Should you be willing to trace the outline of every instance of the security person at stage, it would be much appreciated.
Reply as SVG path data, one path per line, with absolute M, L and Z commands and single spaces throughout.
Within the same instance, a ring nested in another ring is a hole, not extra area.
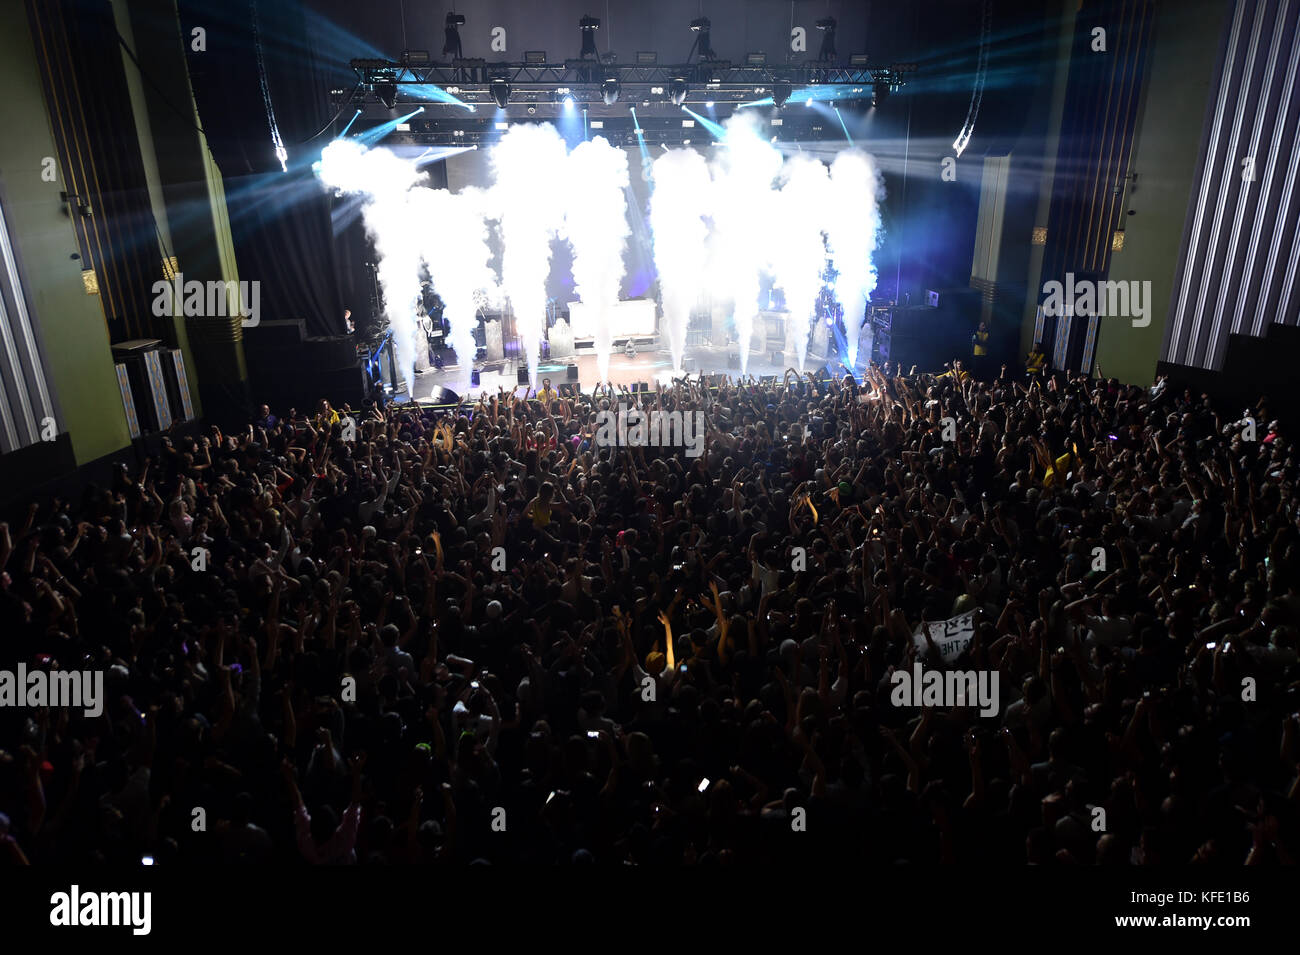
M 1031 349 L 1026 359 L 1026 370 L 1028 375 L 1032 377 L 1042 373 L 1046 362 L 1046 356 L 1042 351 L 1040 345 L 1035 344 Z
M 977 329 L 973 334 L 971 339 L 972 349 L 972 369 L 978 379 L 987 379 L 987 367 L 988 346 L 990 336 L 986 322 L 981 321 Z

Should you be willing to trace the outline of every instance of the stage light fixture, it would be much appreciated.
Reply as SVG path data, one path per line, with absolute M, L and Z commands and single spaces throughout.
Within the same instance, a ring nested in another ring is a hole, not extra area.
M 687 84 L 684 79 L 677 78 L 672 81 L 669 86 L 669 99 L 675 106 L 680 106 L 685 102 L 688 90 Z
M 793 90 L 791 84 L 779 82 L 773 85 L 772 92 L 772 96 L 774 104 L 778 108 L 784 107 L 792 94 Z
M 490 87 L 490 93 L 497 106 L 503 109 L 507 106 L 511 92 L 511 87 L 504 79 L 496 79 L 491 82 Z
M 600 19 L 585 14 L 580 20 L 579 25 L 582 39 L 579 59 L 599 58 L 594 39 L 595 31 L 600 27 Z
M 823 62 L 834 61 L 837 57 L 835 42 L 835 37 L 837 22 L 833 17 L 828 16 L 816 21 L 816 28 L 824 32 L 818 59 Z
M 710 36 L 711 24 L 708 17 L 700 17 L 690 22 L 690 30 L 698 34 L 692 48 L 698 53 L 701 60 L 716 60 L 716 55 L 712 49 Z M 687 61 L 689 63 L 689 54 Z
M 657 52 L 653 51 L 636 51 L 635 56 L 635 65 L 657 65 Z
M 614 78 L 607 78 L 602 85 L 602 94 L 605 105 L 612 105 L 618 101 L 620 94 L 620 84 L 618 80 Z
M 525 65 L 545 65 L 547 61 L 547 56 L 545 51 L 531 50 L 533 51 L 525 51 L 524 56 Z
M 850 55 L 850 66 L 856 68 L 865 68 L 868 64 L 868 54 L 864 53 Z
M 883 81 L 878 81 L 873 84 L 872 103 L 873 108 L 880 106 L 889 95 L 890 88 L 887 82 Z
M 392 82 L 382 82 L 374 84 L 373 89 L 375 95 L 382 105 L 389 109 L 394 109 L 397 96 L 397 85 Z
M 444 33 L 445 37 L 442 52 L 444 56 L 450 55 L 456 58 L 463 57 L 461 39 L 459 33 L 459 27 L 465 25 L 466 19 L 463 14 L 449 12 L 446 16 Z
M 761 51 L 746 53 L 746 65 L 753 67 L 761 67 L 766 65 L 766 53 Z

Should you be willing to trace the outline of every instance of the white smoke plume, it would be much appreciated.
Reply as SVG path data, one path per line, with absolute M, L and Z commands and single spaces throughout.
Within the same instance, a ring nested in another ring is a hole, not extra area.
M 362 213 L 364 224 L 373 241 L 377 257 L 377 278 L 383 291 L 386 315 L 390 323 L 398 371 L 404 377 L 408 396 L 413 394 L 417 331 L 415 307 L 420 290 L 419 275 L 420 258 L 417 225 L 407 213 L 407 193 L 423 176 L 414 163 L 401 159 L 385 149 L 370 150 L 351 140 L 335 140 L 323 150 L 318 170 L 322 182 L 343 192 L 363 195 L 367 198 Z
M 715 244 L 715 265 L 721 289 L 732 301 L 738 338 L 741 373 L 746 372 L 754 323 L 759 307 L 760 276 L 769 259 L 771 238 L 786 224 L 775 221 L 773 183 L 782 168 L 782 154 L 759 134 L 758 117 L 751 112 L 736 113 L 723 124 L 726 130 L 713 169 Z
M 702 291 L 706 270 L 706 243 L 710 232 L 703 218 L 711 213 L 712 187 L 707 163 L 699 153 L 688 149 L 677 149 L 661 154 L 653 163 L 654 190 L 650 199 L 650 223 L 653 236 L 653 250 L 661 296 L 664 321 L 667 327 L 674 373 L 682 373 L 686 332 L 690 314 Z
M 485 295 L 507 297 L 514 312 L 532 382 L 536 384 L 539 347 L 544 328 L 552 240 L 562 234 L 573 246 L 576 292 L 596 316 L 598 365 L 601 381 L 607 380 L 611 346 L 608 312 L 617 301 L 625 269 L 628 169 L 626 153 L 600 138 L 581 144 L 570 155 L 553 125 L 513 126 L 491 151 L 494 186 L 455 194 L 418 185 L 425 178 L 415 163 L 344 139 L 325 148 L 318 169 L 322 182 L 341 191 L 365 196 L 363 219 L 374 245 L 400 373 L 411 393 L 417 341 L 415 310 L 422 261 L 443 301 L 463 379 L 471 374 L 477 307 Z M 691 148 L 668 150 L 654 160 L 650 220 L 666 331 L 675 374 L 682 372 L 687 325 L 708 279 L 733 304 L 742 372 L 746 370 L 762 272 L 769 272 L 784 291 L 790 313 L 789 332 L 802 370 L 828 248 L 839 275 L 834 292 L 844 309 L 849 363 L 855 363 L 865 303 L 877 284 L 873 255 L 880 237 L 883 184 L 873 158 L 856 148 L 839 153 L 828 171 L 819 161 L 797 155 L 788 161 L 760 134 L 756 115 L 740 114 L 730 119 L 713 163 Z M 490 268 L 489 226 L 496 222 L 502 248 L 500 286 Z
M 566 186 L 564 230 L 573 252 L 572 271 L 578 296 L 595 318 L 595 346 L 600 382 L 607 382 L 612 342 L 609 310 L 618 302 L 625 269 L 623 256 L 630 230 L 627 218 L 626 190 L 629 183 L 628 161 L 625 151 L 612 146 L 602 136 L 579 144 L 569 155 Z
M 564 214 L 566 159 L 565 143 L 553 125 L 513 125 L 492 149 L 490 159 L 494 174 L 493 203 L 499 211 L 502 246 L 502 284 L 508 296 L 525 354 L 531 383 L 536 386 L 540 343 L 545 328 L 547 278 L 550 270 L 551 242 L 563 224 Z
M 489 267 L 490 251 L 482 191 L 470 188 L 454 194 L 444 189 L 415 188 L 410 191 L 408 215 L 411 221 L 421 224 L 419 248 L 434 287 L 444 304 L 443 316 L 449 325 L 448 344 L 456 353 L 458 370 L 457 387 L 463 391 L 468 388 L 476 349 L 473 333 L 477 322 L 476 293 L 494 284 L 494 277 Z
M 783 290 L 789 317 L 787 321 L 787 343 L 794 342 L 798 370 L 803 371 L 811 326 L 816 320 L 816 307 L 826 265 L 825 222 L 832 200 L 831 185 L 826 166 L 820 161 L 809 156 L 795 155 L 786 161 L 782 174 L 783 184 L 775 203 L 775 214 L 778 225 L 773 238 L 771 268 L 776 284 Z
M 363 221 L 372 238 L 376 255 L 376 276 L 383 292 L 385 314 L 390 324 L 397 368 L 405 381 L 408 398 L 414 395 L 416 348 L 428 346 L 420 336 L 415 309 L 421 292 L 419 277 L 420 264 L 419 225 L 409 214 L 406 194 L 385 194 L 372 199 L 363 209 Z
M 883 183 L 873 158 L 861 150 L 851 149 L 840 153 L 831 164 L 830 178 L 833 196 L 827 232 L 835 269 L 839 272 L 835 288 L 836 299 L 843 306 L 849 365 L 856 365 L 859 335 L 865 314 L 866 302 L 876 285 L 877 271 L 872 259 L 878 242 L 881 225 L 879 202 L 883 192 Z

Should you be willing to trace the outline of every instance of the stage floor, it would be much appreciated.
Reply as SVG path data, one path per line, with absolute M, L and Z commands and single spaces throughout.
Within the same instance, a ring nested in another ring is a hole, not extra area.
M 417 401 L 427 401 L 439 387 L 456 393 L 458 397 L 476 398 L 483 394 L 496 394 L 500 388 L 523 390 L 517 379 L 519 361 L 507 359 L 499 362 L 477 362 L 474 367 L 480 374 L 479 387 L 466 387 L 467 376 L 458 366 L 450 365 L 441 370 L 432 368 L 417 377 L 414 396 Z M 619 349 L 610 356 L 609 377 L 612 384 L 630 387 L 643 381 L 652 389 L 656 381 L 668 383 L 672 376 L 671 354 L 668 347 L 639 346 L 636 356 L 630 358 Z M 577 384 L 588 394 L 598 381 L 597 360 L 594 351 L 583 349 L 571 358 L 543 361 L 538 367 L 538 388 L 543 378 L 550 378 L 553 389 L 573 381 L 566 376 L 571 365 L 578 368 Z M 685 362 L 689 374 L 724 374 L 735 378 L 741 373 L 739 368 L 728 366 L 736 362 L 736 349 L 711 346 L 693 346 L 686 349 Z M 771 361 L 771 353 L 752 353 L 745 373 L 758 378 L 775 375 L 780 379 L 789 367 L 798 367 L 794 353 L 786 353 L 779 367 Z M 823 368 L 839 375 L 845 371 L 837 361 L 834 368 L 822 356 L 809 355 L 804 364 L 804 372 L 815 372 Z M 866 359 L 860 357 L 859 371 Z M 404 392 L 396 400 L 405 400 Z

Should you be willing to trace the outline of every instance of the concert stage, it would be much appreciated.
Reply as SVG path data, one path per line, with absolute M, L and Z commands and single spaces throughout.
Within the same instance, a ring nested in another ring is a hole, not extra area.
M 464 388 L 465 377 L 458 366 L 448 366 L 441 370 L 431 369 L 416 377 L 415 400 L 424 401 L 440 386 L 472 400 L 483 394 L 496 394 L 500 388 L 522 390 L 524 386 L 518 381 L 519 361 L 476 362 L 480 378 L 478 387 Z M 612 384 L 629 388 L 644 382 L 651 391 L 656 381 L 668 382 L 672 376 L 672 363 L 669 348 L 646 345 L 630 358 L 619 349 L 610 356 L 609 377 Z M 554 389 L 576 384 L 589 394 L 598 381 L 597 360 L 594 352 L 582 352 L 571 358 L 540 362 L 538 369 L 538 388 L 543 378 L 549 378 Z M 695 346 L 687 348 L 685 363 L 689 375 L 708 374 L 740 375 L 735 347 Z M 755 377 L 782 376 L 788 368 L 798 366 L 793 352 L 784 353 L 781 363 L 773 363 L 771 353 L 751 353 L 746 373 Z M 838 374 L 845 372 L 842 365 L 833 366 L 822 356 L 808 355 L 803 371 L 816 372 L 823 368 Z M 577 380 L 568 377 L 569 367 L 577 367 Z M 865 356 L 859 356 L 858 371 L 864 366 Z M 395 400 L 405 401 L 405 393 L 399 393 Z

